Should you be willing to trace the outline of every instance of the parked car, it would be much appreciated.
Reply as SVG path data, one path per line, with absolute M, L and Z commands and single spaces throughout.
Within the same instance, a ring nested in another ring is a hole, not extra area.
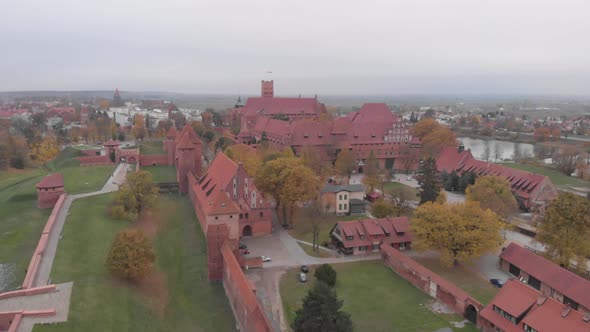
M 299 272 L 298 278 L 300 282 L 306 282 L 307 280 L 307 275 L 305 273 L 301 272 L 300 274 Z
M 261 256 L 263 262 L 270 262 L 271 260 L 271 258 L 267 256 Z
M 247 248 L 246 244 L 240 242 L 239 245 L 239 249 L 247 249 Z
M 410 176 L 407 176 L 406 180 L 408 181 L 412 181 L 414 179 Z
M 304 265 L 302 265 L 300 269 L 302 271 L 300 272 L 307 273 L 309 272 L 309 270 L 308 266 Z
M 499 288 L 502 288 L 505 282 L 503 280 L 494 278 L 492 279 L 490 279 L 490 283 L 495 286 Z
M 247 255 L 251 253 L 250 252 L 248 249 L 244 249 L 241 251 L 243 255 Z

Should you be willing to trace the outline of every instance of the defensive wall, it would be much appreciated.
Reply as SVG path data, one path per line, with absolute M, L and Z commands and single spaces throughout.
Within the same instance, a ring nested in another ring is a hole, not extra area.
M 110 160 L 110 156 L 84 156 L 80 157 L 76 157 L 76 159 L 80 162 L 80 166 L 96 166 L 111 165 L 115 164 Z
M 384 264 L 390 267 L 399 275 L 430 296 L 437 299 L 452 309 L 472 322 L 476 323 L 479 312 L 483 309 L 483 305 L 472 297 L 466 292 L 455 285 L 402 253 L 396 249 L 386 245 L 381 245 L 381 253 Z
M 140 161 L 139 165 L 142 166 L 152 166 L 169 165 L 173 165 L 171 164 L 170 164 L 168 159 L 168 155 L 164 154 L 160 155 L 140 155 Z
M 54 284 L 36 287 L 34 285 L 38 275 L 40 264 L 48 244 L 49 238 L 55 226 L 56 220 L 63 207 L 67 194 L 63 193 L 56 202 L 43 230 L 37 246 L 33 254 L 29 264 L 27 270 L 21 289 L 15 291 L 7 292 L 0 294 L 0 300 L 16 297 L 28 296 L 52 292 L 56 290 L 56 285 Z M 55 315 L 56 311 L 55 309 L 44 310 L 0 312 L 0 331 L 4 331 L 13 332 L 17 330 L 23 318 L 28 316 L 39 317 L 50 316 Z

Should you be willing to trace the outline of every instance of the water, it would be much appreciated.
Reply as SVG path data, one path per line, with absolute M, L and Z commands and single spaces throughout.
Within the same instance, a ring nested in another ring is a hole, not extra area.
M 494 161 L 513 160 L 514 158 L 515 151 L 519 151 L 520 155 L 524 158 L 532 157 L 536 157 L 539 152 L 534 145 L 526 143 L 518 143 L 506 141 L 502 141 L 493 139 L 486 140 L 482 139 L 465 137 L 458 137 L 459 141 L 462 142 L 466 149 L 470 149 L 475 158 L 481 160 L 485 160 L 484 155 L 487 146 L 490 151 L 490 156 L 489 161 L 493 162 Z M 496 158 L 496 150 L 498 150 L 498 158 Z

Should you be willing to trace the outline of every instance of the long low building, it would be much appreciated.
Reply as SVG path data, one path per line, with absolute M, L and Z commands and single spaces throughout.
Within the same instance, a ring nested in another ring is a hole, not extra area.
M 496 295 L 492 301 L 480 312 L 478 326 L 485 332 L 496 332 L 500 331 L 507 332 L 554 332 L 558 331 L 579 332 L 590 331 L 590 315 L 581 313 L 547 296 L 541 292 L 515 279 L 510 279 Z
M 510 273 L 532 287 L 561 303 L 569 305 L 572 308 L 590 316 L 590 282 L 574 273 L 514 243 L 512 243 L 503 250 L 500 256 L 500 268 L 506 272 Z
M 450 173 L 454 171 L 460 174 L 472 172 L 479 176 L 498 176 L 504 178 L 510 182 L 511 190 L 515 196 L 519 205 L 522 209 L 540 213 L 542 214 L 550 201 L 557 197 L 558 192 L 549 178 L 543 175 L 533 173 L 512 168 L 497 164 L 481 161 L 474 158 L 470 150 L 466 150 L 461 146 L 457 147 L 445 147 L 437 159 L 437 169 L 441 172 L 445 172 Z
M 371 252 L 377 252 L 382 244 L 386 244 L 399 250 L 405 250 L 410 248 L 412 240 L 412 235 L 410 231 L 410 223 L 408 217 L 397 217 L 395 218 L 367 219 L 354 221 L 338 222 L 331 231 L 330 234 L 333 244 L 345 254 L 363 254 Z

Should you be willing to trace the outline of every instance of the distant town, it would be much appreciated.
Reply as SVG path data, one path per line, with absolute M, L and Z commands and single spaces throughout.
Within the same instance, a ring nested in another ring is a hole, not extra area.
M 106 98 L 103 93 L 3 93 L 0 97 L 0 312 L 0 331 L 171 331 L 529 331 L 590 331 L 590 101 L 563 98 L 530 100 L 502 97 L 495 100 L 420 98 L 410 102 L 366 97 L 360 99 L 314 96 L 281 96 L 279 80 L 253 82 L 261 94 L 201 100 L 198 96 L 144 99 L 138 93 L 116 88 Z

